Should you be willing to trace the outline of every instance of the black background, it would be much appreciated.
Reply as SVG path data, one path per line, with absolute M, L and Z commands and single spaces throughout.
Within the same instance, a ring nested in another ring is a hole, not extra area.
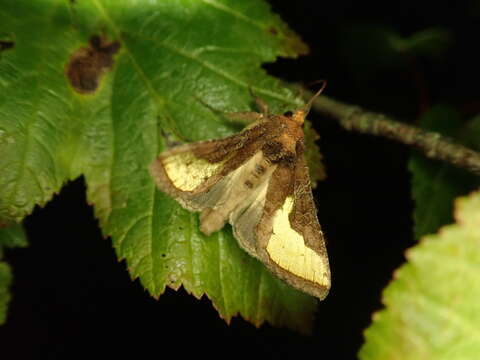
M 413 207 L 410 192 L 410 177 L 406 168 L 409 150 L 387 140 L 344 132 L 334 121 L 312 114 L 310 117 L 321 136 L 320 144 L 329 176 L 315 191 L 320 221 L 328 238 L 328 247 L 333 277 L 331 294 L 319 306 L 313 336 L 305 336 L 265 325 L 258 330 L 238 317 L 228 326 L 218 316 L 207 298 L 198 301 L 181 290 L 177 292 L 169 290 L 158 300 L 151 298 L 137 281 L 130 280 L 125 263 L 117 261 L 109 239 L 103 239 L 91 208 L 86 204 L 83 178 L 70 183 L 45 208 L 36 210 L 25 221 L 30 247 L 8 251 L 7 258 L 14 271 L 13 297 L 7 324 L 0 328 L 0 357 L 7 359 L 63 359 L 106 356 L 165 357 L 172 351 L 178 356 L 188 356 L 190 352 L 211 357 L 262 356 L 269 358 L 299 358 L 303 356 L 337 359 L 354 359 L 363 339 L 362 331 L 369 325 L 372 313 L 381 308 L 381 292 L 391 279 L 393 271 L 403 262 L 405 249 L 414 244 L 411 214 Z M 327 95 L 374 110 L 383 111 L 415 124 L 420 112 L 437 103 L 448 103 L 458 108 L 467 118 L 476 111 L 479 57 L 476 53 L 480 2 L 436 2 L 434 6 L 420 1 L 384 2 L 374 7 L 361 2 L 303 0 L 299 1 L 270 1 L 274 9 L 311 47 L 311 55 L 295 60 L 282 60 L 264 67 L 271 73 L 286 80 L 307 83 L 321 79 L 328 79 Z M 443 58 L 434 60 L 419 57 L 403 68 L 383 69 L 373 73 L 351 64 L 356 54 L 341 51 L 341 34 L 355 24 L 385 25 L 405 36 L 432 26 L 451 30 L 454 40 Z

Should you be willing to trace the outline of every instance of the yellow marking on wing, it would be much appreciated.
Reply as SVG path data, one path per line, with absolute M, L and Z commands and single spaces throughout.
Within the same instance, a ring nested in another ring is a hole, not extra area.
M 324 286 L 329 286 L 329 279 L 323 275 L 328 272 L 324 259 L 313 250 L 306 246 L 301 235 L 291 228 L 288 217 L 293 207 L 293 197 L 287 197 L 285 202 L 282 207 L 276 211 L 273 220 L 273 232 L 269 240 L 267 247 L 267 251 L 271 259 L 280 267 L 300 277 Z
M 174 185 L 177 188 L 182 191 L 191 191 L 206 181 L 210 177 L 215 174 L 218 169 L 224 164 L 224 161 L 216 163 L 211 163 L 204 159 L 198 158 L 191 151 L 172 155 L 162 160 L 162 163 L 165 169 L 167 175 Z

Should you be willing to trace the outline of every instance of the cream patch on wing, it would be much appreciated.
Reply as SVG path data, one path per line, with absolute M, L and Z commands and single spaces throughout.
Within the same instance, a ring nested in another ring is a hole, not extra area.
M 168 156 L 161 160 L 167 175 L 175 187 L 182 191 L 191 191 L 206 181 L 210 177 L 215 174 L 218 169 L 223 165 L 225 161 L 215 163 L 211 163 L 207 160 L 196 157 L 192 152 L 184 152 Z
M 290 227 L 289 219 L 288 217 L 293 207 L 293 197 L 287 197 L 282 207 L 275 212 L 273 220 L 273 232 L 268 242 L 267 251 L 272 261 L 282 268 L 296 275 L 301 278 L 306 279 L 323 286 L 329 286 L 329 279 L 323 275 L 329 271 L 323 258 L 313 250 L 306 246 L 304 242 L 303 237 Z

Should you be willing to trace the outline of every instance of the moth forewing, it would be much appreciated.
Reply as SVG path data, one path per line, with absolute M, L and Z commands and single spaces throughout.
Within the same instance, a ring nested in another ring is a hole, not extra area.
M 266 260 L 268 267 L 281 278 L 293 286 L 322 299 L 326 296 L 330 287 L 330 276 L 327 258 L 325 253 L 314 248 L 307 247 L 307 236 L 315 235 L 317 243 L 323 241 L 323 238 L 317 233 L 307 231 L 306 233 L 300 234 L 293 229 L 289 220 L 289 216 L 292 211 L 294 199 L 288 196 L 284 205 L 275 214 L 273 219 L 271 236 L 267 239 L 267 243 L 265 251 L 268 256 Z
M 196 194 L 199 193 L 198 188 L 202 186 L 207 187 L 205 182 L 215 183 L 222 179 L 217 174 L 222 165 L 222 161 L 215 163 L 211 163 L 195 154 L 195 148 L 203 144 L 185 144 L 164 152 L 150 165 L 150 172 L 158 188 L 180 202 L 182 206 L 190 210 L 198 211 L 204 208 L 204 202 L 196 200 Z
M 150 166 L 150 172 L 158 188 L 180 202 L 182 206 L 190 210 L 199 211 L 215 204 L 228 190 L 230 180 L 229 174 L 237 169 L 254 154 L 261 145 L 252 140 L 252 134 L 260 136 L 264 130 L 260 125 L 251 129 L 223 139 L 200 142 L 178 146 L 162 152 Z M 218 183 L 217 187 L 211 189 Z
M 296 288 L 322 299 L 327 295 L 330 287 L 330 273 L 324 238 L 317 219 L 309 181 L 308 168 L 306 167 L 302 149 L 300 149 L 296 159 L 289 164 L 282 164 L 272 175 L 266 195 L 266 201 L 260 222 L 256 228 L 257 252 L 260 258 L 272 272 Z

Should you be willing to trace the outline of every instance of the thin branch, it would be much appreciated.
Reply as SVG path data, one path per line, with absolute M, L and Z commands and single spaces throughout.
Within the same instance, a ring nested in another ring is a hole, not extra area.
M 359 107 L 343 103 L 324 96 L 321 96 L 314 101 L 312 108 L 318 112 L 329 116 L 338 121 L 343 128 L 350 131 L 356 131 L 362 133 L 385 137 L 413 147 L 423 152 L 427 157 L 445 161 L 474 173 L 480 176 L 480 153 L 474 151 L 459 144 L 457 144 L 435 132 L 429 132 L 407 124 L 396 121 L 384 115 L 364 110 Z

